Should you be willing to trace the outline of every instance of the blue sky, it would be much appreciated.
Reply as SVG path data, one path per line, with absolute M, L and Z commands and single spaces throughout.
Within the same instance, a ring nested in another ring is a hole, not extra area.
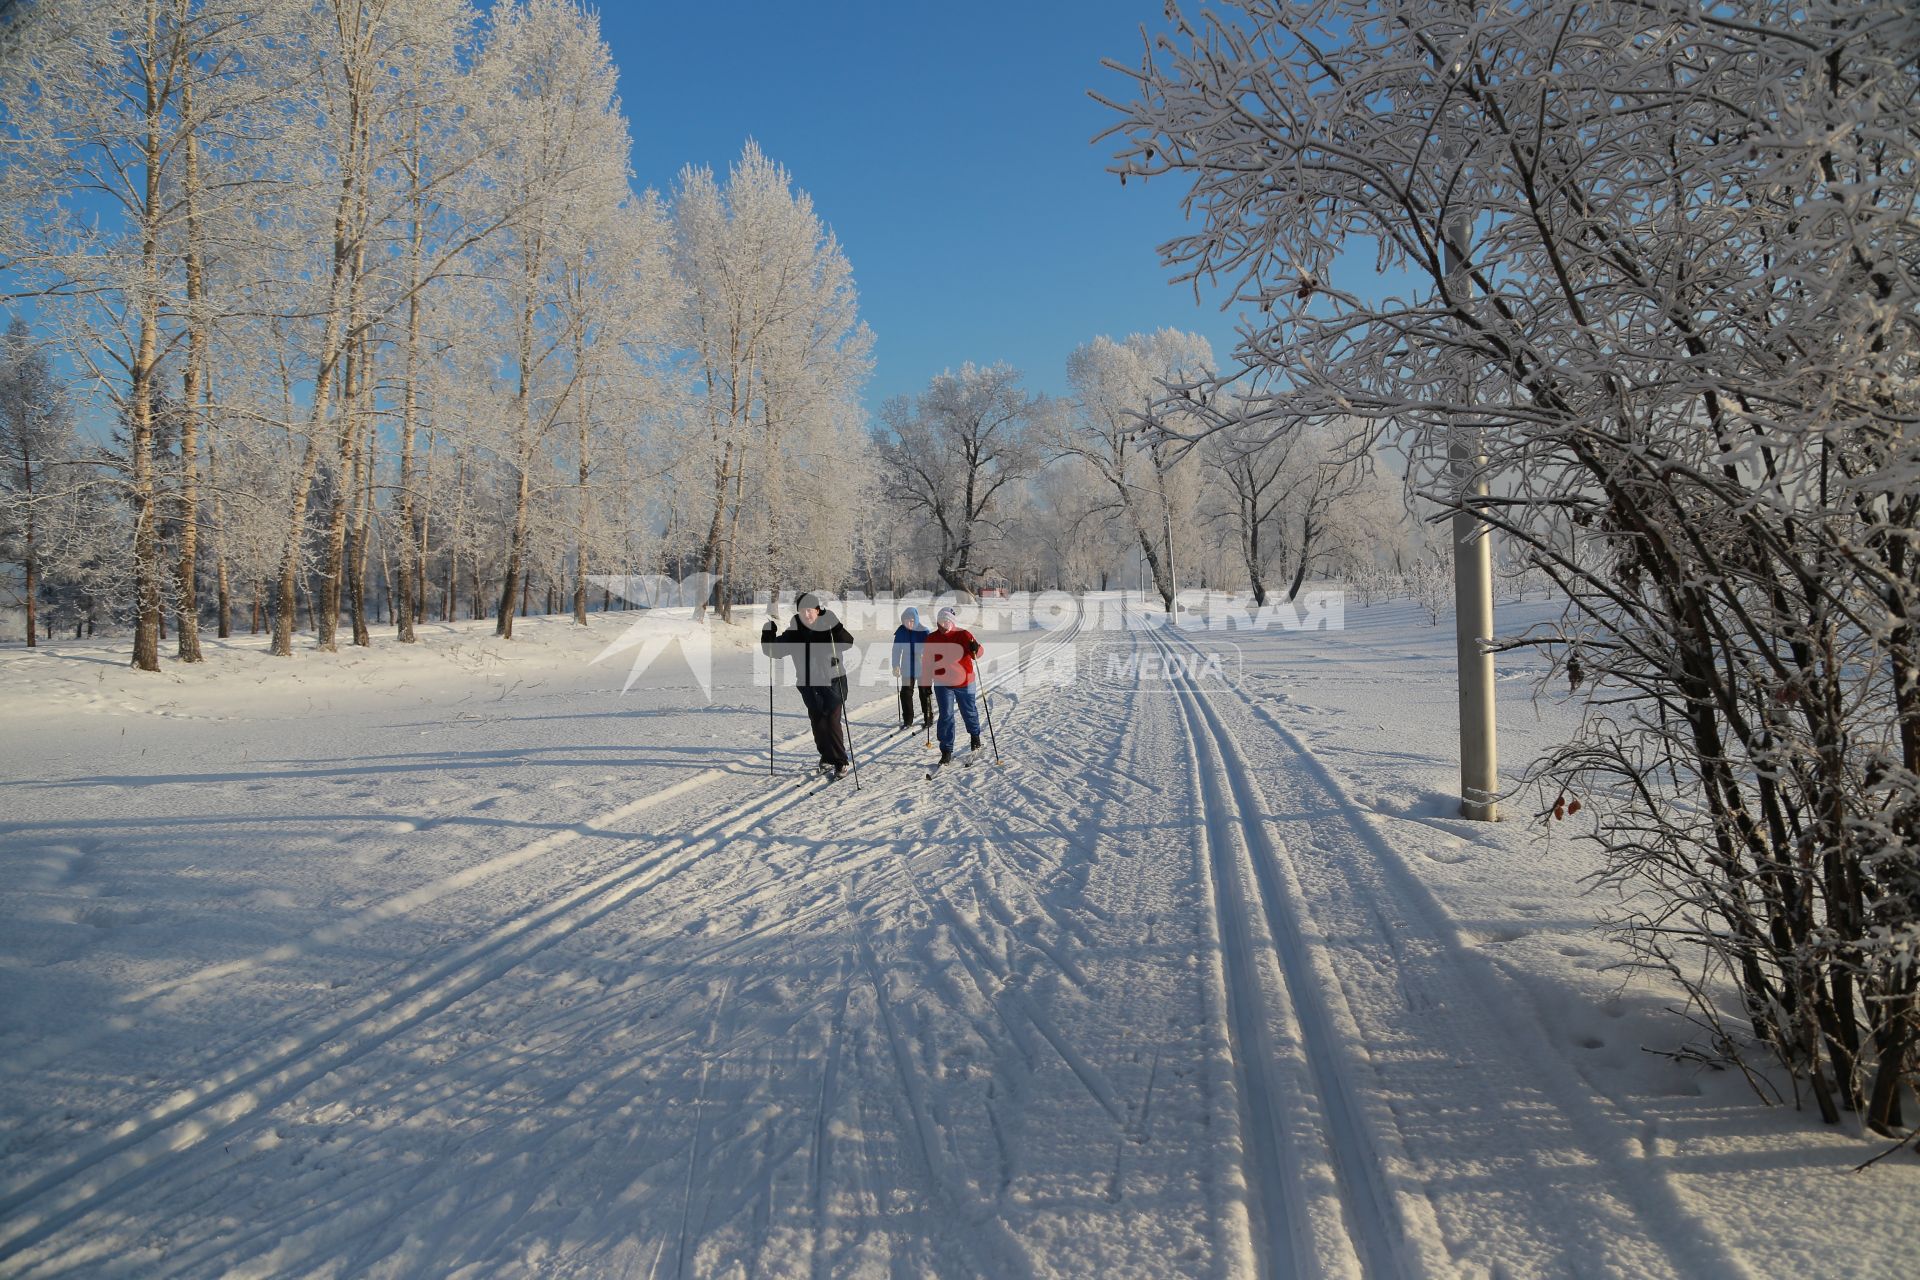
M 1113 115 L 1086 96 L 1091 87 L 1122 96 L 1128 81 L 1099 64 L 1104 56 L 1137 61 L 1140 24 L 1164 25 L 1160 0 L 988 0 L 942 5 L 870 0 L 713 0 L 703 4 L 609 4 L 601 11 L 602 32 L 620 69 L 622 101 L 634 136 L 636 182 L 667 192 L 683 164 L 708 164 L 723 173 L 750 136 L 790 171 L 844 244 L 860 290 L 862 315 L 878 335 L 867 403 L 918 389 L 944 368 L 1003 360 L 1024 371 L 1029 389 L 1063 392 L 1067 352 L 1088 339 L 1172 325 L 1204 333 L 1224 363 L 1231 348 L 1234 317 L 1168 283 L 1155 246 L 1183 229 L 1177 182 L 1120 185 L 1104 168 L 1112 146 L 1089 143 Z

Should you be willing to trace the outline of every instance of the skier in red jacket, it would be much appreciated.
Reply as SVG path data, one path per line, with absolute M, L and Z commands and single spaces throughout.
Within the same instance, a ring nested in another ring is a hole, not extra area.
M 941 751 L 940 764 L 952 761 L 956 732 L 953 713 L 956 702 L 969 730 L 971 749 L 978 750 L 982 746 L 979 710 L 976 697 L 977 677 L 975 662 L 983 647 L 970 631 L 958 626 L 956 611 L 951 606 L 938 610 L 935 629 L 922 643 L 921 678 L 933 684 L 938 706 L 937 734 Z

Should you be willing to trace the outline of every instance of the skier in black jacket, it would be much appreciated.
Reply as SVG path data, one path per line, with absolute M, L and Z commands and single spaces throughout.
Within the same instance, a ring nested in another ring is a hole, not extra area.
M 825 608 L 818 596 L 807 592 L 796 601 L 797 611 L 784 633 L 769 618 L 761 634 L 761 649 L 776 658 L 789 657 L 795 662 L 796 684 L 807 711 L 823 770 L 830 770 L 835 780 L 845 775 L 850 763 L 842 722 L 849 687 L 842 655 L 855 644 L 852 636 L 834 613 Z

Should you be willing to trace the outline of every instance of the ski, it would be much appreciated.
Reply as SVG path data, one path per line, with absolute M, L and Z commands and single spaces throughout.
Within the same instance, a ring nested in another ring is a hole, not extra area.
M 973 753 L 964 758 L 959 758 L 946 762 L 937 762 L 928 769 L 925 775 L 926 781 L 934 781 L 935 775 L 945 768 L 951 767 L 970 768 L 981 761 L 982 756 L 978 753 Z
M 830 788 L 842 779 L 829 774 L 821 783 L 812 790 L 807 792 L 803 798 L 811 798 Z

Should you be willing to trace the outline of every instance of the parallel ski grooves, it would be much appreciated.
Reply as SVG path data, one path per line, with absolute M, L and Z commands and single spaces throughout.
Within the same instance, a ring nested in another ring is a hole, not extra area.
M 96 1146 L 0 1195 L 0 1263 L 24 1252 L 155 1173 L 155 1166 L 197 1149 L 235 1121 L 273 1105 L 429 1019 L 506 974 L 532 956 L 609 914 L 628 900 L 693 866 L 723 835 L 787 810 L 804 798 L 784 789 L 749 796 L 703 821 L 688 834 L 659 844 L 644 861 L 587 878 L 495 925 L 476 940 L 457 944 L 429 963 L 399 975 L 395 985 L 273 1045 L 216 1074 L 190 1095 L 155 1106 L 128 1120 Z M 1060 635 L 1029 647 L 1018 663 L 992 683 L 995 688 L 1027 669 L 1048 645 L 1073 645 L 1081 627 L 1076 623 Z M 485 865 L 489 869 L 520 861 L 557 843 L 552 835 Z M 35 1217 L 25 1214 L 31 1204 L 90 1173 L 79 1186 Z M 687 781 L 689 791 L 728 775 L 728 770 L 712 770 Z M 136 1150 L 163 1137 L 164 1148 L 142 1157 Z M 610 811 L 625 815 L 653 802 L 652 798 Z M 868 751 L 869 758 L 896 744 L 885 742 Z M 608 820 L 603 813 L 579 825 Z
M 1195 754 L 1194 767 L 1201 782 L 1209 849 L 1219 881 L 1233 884 L 1239 877 L 1220 874 L 1221 858 L 1232 859 L 1214 837 L 1217 826 L 1229 822 L 1240 828 L 1256 880 L 1246 898 L 1257 899 L 1280 959 L 1280 968 L 1300 1026 L 1304 1053 L 1313 1074 L 1349 1232 L 1366 1274 L 1383 1277 L 1401 1274 L 1395 1240 L 1400 1233 L 1398 1210 L 1390 1195 L 1377 1185 L 1378 1162 L 1361 1122 L 1335 1050 L 1340 1041 L 1313 975 L 1312 959 L 1301 937 L 1301 926 L 1275 879 L 1276 850 L 1260 818 L 1264 808 L 1254 793 L 1248 768 L 1202 693 L 1183 675 L 1174 680 L 1193 742 L 1210 753 L 1220 768 L 1211 774 Z M 1239 1001 L 1258 988 L 1239 912 L 1223 904 L 1223 944 L 1228 944 L 1230 973 L 1238 968 Z M 1242 1063 L 1256 1132 L 1279 1139 L 1263 1070 Z M 1286 1215 L 1286 1206 L 1272 1206 L 1277 1186 L 1265 1193 L 1269 1230 L 1278 1230 Z M 1276 1150 L 1258 1149 L 1262 1178 L 1280 1178 Z M 1265 1028 L 1255 1024 L 1248 1038 L 1267 1055 Z M 1156 632 L 1148 632 L 1157 647 L 1172 656 L 1172 644 Z M 1235 1023 L 1246 1032 L 1244 1006 Z M 1222 778 L 1232 794 L 1219 793 Z M 1228 942 L 1229 928 L 1241 945 Z

